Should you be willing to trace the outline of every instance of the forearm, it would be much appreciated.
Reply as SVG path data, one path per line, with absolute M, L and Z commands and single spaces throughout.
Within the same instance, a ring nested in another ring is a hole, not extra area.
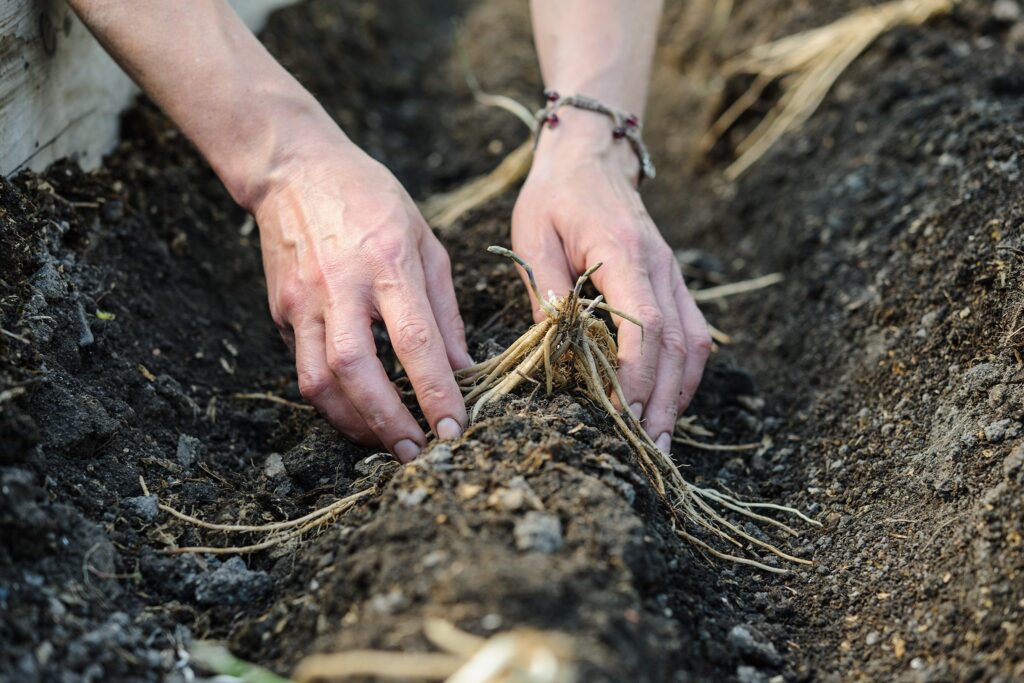
M 594 98 L 610 107 L 642 117 L 661 10 L 661 0 L 532 0 L 531 9 L 535 41 L 546 88 L 556 91 L 563 96 L 579 94 Z M 537 149 L 533 172 L 563 174 L 574 166 L 591 164 L 595 159 L 610 163 L 636 182 L 639 174 L 639 161 L 628 144 L 616 144 L 612 137 L 612 122 L 602 115 L 563 106 L 558 113 L 561 123 L 557 129 L 547 129 L 542 132 Z
M 98 0 L 69 0 L 69 4 L 120 65 L 168 114 L 199 149 L 239 203 L 250 210 L 265 193 L 285 159 L 303 144 L 305 131 L 330 130 L 332 135 L 345 138 L 310 94 L 274 60 L 224 0 L 134 0 L 130 2 Z
M 612 107 L 642 115 L 662 5 L 661 0 L 531 0 L 531 11 L 535 40 L 545 86 L 564 95 L 580 94 L 595 98 Z

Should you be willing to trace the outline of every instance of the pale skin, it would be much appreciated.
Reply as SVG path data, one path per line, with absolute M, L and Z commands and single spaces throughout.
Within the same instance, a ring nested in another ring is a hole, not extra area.
M 453 371 L 471 364 L 446 253 L 397 179 L 350 140 L 313 97 L 271 57 L 223 0 L 70 0 L 71 6 L 114 57 L 196 145 L 238 203 L 255 217 L 259 228 L 272 317 L 295 356 L 300 392 L 342 433 L 360 443 L 384 446 L 403 462 L 412 461 L 426 444 L 426 435 L 399 398 L 376 354 L 370 324 L 382 320 L 432 430 L 441 439 L 458 438 L 469 421 Z M 560 126 L 542 132 L 533 165 L 512 215 L 512 247 L 535 268 L 542 292 L 564 295 L 587 266 L 604 261 L 593 282 L 611 304 L 644 322 L 644 342 L 636 327 L 618 319 L 620 379 L 627 400 L 658 445 L 667 452 L 676 416 L 693 399 L 712 345 L 706 324 L 688 291 L 672 253 L 649 216 L 636 189 L 639 163 L 628 144 L 612 140 L 610 119 L 592 112 L 562 109 Z M 621 110 L 642 114 L 661 5 L 655 0 L 532 0 L 535 39 L 546 86 L 563 94 L 583 93 Z M 534 317 L 542 315 L 534 300 Z

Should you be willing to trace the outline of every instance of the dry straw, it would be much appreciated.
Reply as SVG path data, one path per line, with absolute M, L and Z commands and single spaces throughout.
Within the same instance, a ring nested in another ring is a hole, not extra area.
M 736 147 L 737 158 L 724 172 L 729 179 L 736 179 L 758 160 L 786 133 L 802 125 L 818 108 L 836 81 L 853 61 L 882 34 L 900 25 L 920 25 L 935 16 L 950 12 L 956 0 L 895 0 L 884 4 L 859 9 L 827 26 L 802 32 L 754 48 L 725 65 L 725 77 L 746 74 L 755 76 L 753 83 L 713 124 L 702 140 L 701 147 L 706 151 L 755 104 L 769 85 L 777 81 L 783 95 L 760 123 Z
M 779 573 L 787 571 L 749 558 L 723 552 L 693 535 L 689 529 L 700 528 L 739 550 L 749 543 L 791 562 L 805 564 L 811 562 L 790 555 L 751 534 L 721 514 L 719 508 L 731 511 L 752 520 L 775 527 L 793 536 L 799 535 L 790 526 L 758 513 L 762 509 L 772 509 L 791 513 L 812 524 L 819 524 L 793 509 L 767 503 L 748 503 L 712 488 L 702 488 L 687 482 L 670 456 L 659 449 L 631 412 L 618 410 L 612 402 L 613 395 L 621 406 L 628 405 L 617 378 L 616 365 L 617 343 L 606 325 L 595 313 L 602 310 L 633 324 L 641 324 L 635 318 L 606 304 L 601 296 L 591 300 L 581 295 L 582 287 L 602 263 L 595 264 L 579 278 L 573 291 L 564 297 L 545 298 L 539 290 L 532 270 L 528 263 L 509 250 L 491 246 L 488 251 L 508 257 L 525 270 L 530 285 L 546 316 L 499 355 L 461 371 L 458 375 L 472 420 L 476 420 L 486 406 L 508 394 L 525 382 L 533 384 L 535 392 L 543 388 L 549 394 L 555 389 L 578 389 L 608 414 L 623 437 L 632 447 L 642 468 L 677 521 L 676 534 L 716 557 Z M 675 438 L 691 445 L 700 445 L 682 431 Z

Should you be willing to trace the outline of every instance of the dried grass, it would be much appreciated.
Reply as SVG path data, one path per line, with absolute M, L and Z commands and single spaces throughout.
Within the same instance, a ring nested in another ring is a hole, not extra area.
M 950 12 L 956 0 L 894 0 L 887 3 L 860 9 L 826 26 L 802 32 L 756 47 L 726 64 L 724 75 L 750 74 L 755 76 L 753 83 L 713 124 L 701 142 L 701 147 L 707 151 L 756 102 L 770 84 L 778 82 L 783 95 L 755 129 L 737 145 L 736 152 L 739 156 L 724 172 L 729 179 L 736 179 L 758 160 L 786 133 L 801 126 L 818 108 L 836 81 L 853 61 L 882 34 L 900 25 L 920 25 L 935 16 Z

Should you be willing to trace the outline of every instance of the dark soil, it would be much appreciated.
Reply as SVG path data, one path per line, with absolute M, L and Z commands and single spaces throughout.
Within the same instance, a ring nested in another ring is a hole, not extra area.
M 783 285 L 705 311 L 737 343 L 715 355 L 692 412 L 725 443 L 770 436 L 772 447 L 744 456 L 678 449 L 689 478 L 806 509 L 826 524 L 786 547 L 816 563 L 782 577 L 707 559 L 677 539 L 659 503 L 605 418 L 581 397 L 518 398 L 490 411 L 459 443 L 437 446 L 409 468 L 343 440 L 310 410 L 235 395 L 263 391 L 299 402 L 291 361 L 267 314 L 256 232 L 184 138 L 144 101 L 124 117 L 123 143 L 95 173 L 66 164 L 0 181 L 0 629 L 0 681 L 188 680 L 184 648 L 192 638 L 223 638 L 238 655 L 284 673 L 310 652 L 353 648 L 426 649 L 421 620 L 440 616 L 482 636 L 522 625 L 567 632 L 576 639 L 586 681 L 791 680 L 1024 680 L 1024 371 L 1021 137 L 1024 132 L 1024 27 L 982 2 L 968 3 L 950 17 L 885 35 L 844 76 L 819 112 L 729 188 L 718 180 L 731 138 L 703 160 L 690 151 L 720 103 L 716 64 L 742 47 L 829 21 L 862 2 L 739 1 L 722 35 L 694 33 L 711 4 L 697 0 L 667 7 L 649 117 L 660 175 L 645 191 L 653 213 L 699 285 L 782 271 Z M 469 56 L 485 86 L 533 104 L 540 86 L 524 8 L 512 3 L 312 2 L 277 12 L 262 37 L 273 52 L 316 93 L 354 139 L 390 166 L 418 199 L 488 170 L 524 137 L 522 125 L 507 114 L 474 106 L 452 53 L 451 18 L 463 17 Z M 529 324 L 525 295 L 511 267 L 482 249 L 507 242 L 511 195 L 469 215 L 445 234 L 474 355 L 494 354 Z M 239 559 L 164 555 L 168 545 L 227 544 L 234 540 L 174 521 L 143 496 L 140 476 L 162 501 L 214 521 L 256 523 L 290 518 L 375 483 L 382 491 L 315 537 Z

